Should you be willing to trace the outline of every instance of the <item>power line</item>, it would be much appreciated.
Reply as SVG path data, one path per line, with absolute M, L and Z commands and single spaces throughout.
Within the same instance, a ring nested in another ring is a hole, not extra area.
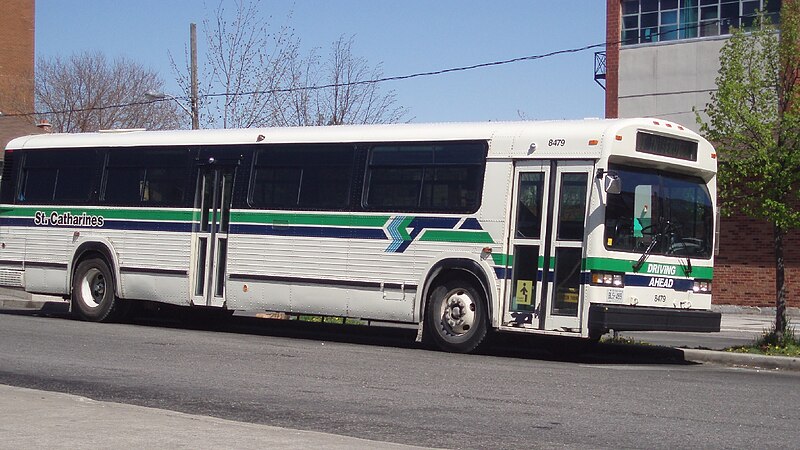
M 514 58 L 432 71 L 420 72 L 411 74 L 342 83 L 333 83 L 321 85 L 281 88 L 274 89 L 228 93 L 219 93 L 201 94 L 200 98 L 209 98 L 248 95 L 259 95 L 311 91 L 341 87 L 355 86 L 405 80 L 416 78 L 440 75 L 489 67 L 505 65 L 525 61 L 531 61 L 566 54 L 577 53 L 596 48 L 605 47 L 607 43 L 600 43 L 585 46 Z M 61 110 L 40 111 L 29 113 L 5 114 L 5 116 L 23 116 L 61 114 L 92 111 L 100 111 L 109 109 L 144 105 L 173 100 L 190 100 L 189 96 L 172 96 L 170 97 L 150 100 L 84 108 L 73 108 Z
M 394 81 L 399 81 L 423 77 L 434 76 L 516 63 L 526 61 L 532 61 L 567 54 L 578 53 L 592 49 L 623 44 L 629 41 L 629 39 L 619 39 L 619 40 L 587 45 L 573 48 L 554 51 L 545 53 L 470 65 L 431 71 L 420 72 L 404 75 L 386 77 L 342 83 L 333 83 L 321 85 L 281 88 L 241 92 L 200 94 L 199 98 L 205 99 L 210 98 L 246 95 L 262 95 L 321 90 L 325 89 L 373 84 Z M 171 97 L 101 106 L 96 106 L 85 108 L 73 108 L 60 110 L 40 111 L 28 113 L 2 114 L 1 117 L 45 116 L 55 114 L 63 114 L 92 111 L 101 111 L 110 109 L 145 105 L 174 100 L 191 100 L 190 96 L 169 96 Z M 690 25 L 649 35 L 653 37 L 678 33 L 683 30 L 698 27 Z M 684 91 L 680 92 L 668 92 L 652 94 L 643 94 L 621 97 L 619 98 L 629 98 L 654 95 L 668 95 L 684 93 L 691 93 L 695 91 Z M 697 92 L 707 92 L 705 89 Z M 718 18 L 716 22 L 724 20 Z

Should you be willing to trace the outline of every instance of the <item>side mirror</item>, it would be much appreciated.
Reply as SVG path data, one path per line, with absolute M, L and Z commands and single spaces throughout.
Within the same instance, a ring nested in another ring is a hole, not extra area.
M 606 173 L 604 177 L 604 189 L 606 193 L 611 194 L 620 194 L 622 186 L 621 180 L 618 175 L 611 173 Z

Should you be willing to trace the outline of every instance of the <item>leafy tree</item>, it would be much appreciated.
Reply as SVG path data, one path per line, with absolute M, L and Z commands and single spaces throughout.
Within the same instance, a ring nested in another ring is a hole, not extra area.
M 800 1 L 785 1 L 782 6 L 780 33 L 762 16 L 752 30 L 736 30 L 724 46 L 720 56 L 721 68 L 716 81 L 718 90 L 712 93 L 711 100 L 706 109 L 708 120 L 704 121 L 698 116 L 702 131 L 717 147 L 720 158 L 720 170 L 718 174 L 721 202 L 726 214 L 741 213 L 754 218 L 767 220 L 772 224 L 776 274 L 776 312 L 775 333 L 780 339 L 787 331 L 786 308 L 786 289 L 784 259 L 784 239 L 788 231 L 800 227 L 800 199 L 798 187 L 800 183 L 800 88 L 800 55 L 798 46 L 800 34 Z
M 174 129 L 179 127 L 183 119 L 172 102 L 145 102 L 142 96 L 147 91 L 163 91 L 163 81 L 157 73 L 133 61 L 123 58 L 110 61 L 101 52 L 84 52 L 67 57 L 41 58 L 37 61 L 35 77 L 35 95 L 36 111 L 47 112 L 40 115 L 51 123 L 55 132 L 86 132 L 118 128 Z

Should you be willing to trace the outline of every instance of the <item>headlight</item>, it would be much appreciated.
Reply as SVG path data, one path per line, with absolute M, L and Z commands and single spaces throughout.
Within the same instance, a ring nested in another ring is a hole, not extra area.
M 624 287 L 624 274 L 622 273 L 610 272 L 592 271 L 591 276 L 591 284 L 594 285 L 614 287 Z
M 711 280 L 695 280 L 693 284 L 693 289 L 692 287 L 693 292 L 698 293 L 711 293 L 712 289 L 712 284 Z

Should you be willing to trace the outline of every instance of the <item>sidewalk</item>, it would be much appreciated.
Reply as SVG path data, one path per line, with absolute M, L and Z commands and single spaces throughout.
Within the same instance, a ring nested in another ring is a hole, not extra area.
M 381 449 L 410 449 L 415 447 L 317 432 L 304 431 L 226 420 L 218 418 L 117 403 L 98 401 L 74 395 L 0 385 L 0 410 L 4 419 L 0 422 L 0 448 L 28 448 L 73 449 L 78 441 L 81 448 L 185 448 L 290 449 L 313 448 L 340 449 L 364 448 Z
M 756 355 L 719 351 L 730 347 L 750 344 L 765 331 L 769 329 L 774 321 L 774 308 L 745 308 L 726 305 L 712 307 L 722 313 L 721 329 L 719 333 L 642 332 L 621 332 L 622 336 L 649 344 L 674 348 L 683 352 L 685 361 L 702 362 L 735 366 L 752 367 L 762 369 L 800 371 L 800 358 Z M 52 308 L 63 311 L 67 309 L 67 303 L 59 297 L 29 294 L 0 287 L 0 309 L 34 309 L 38 310 Z M 787 314 L 794 329 L 800 335 L 800 308 L 790 308 Z

